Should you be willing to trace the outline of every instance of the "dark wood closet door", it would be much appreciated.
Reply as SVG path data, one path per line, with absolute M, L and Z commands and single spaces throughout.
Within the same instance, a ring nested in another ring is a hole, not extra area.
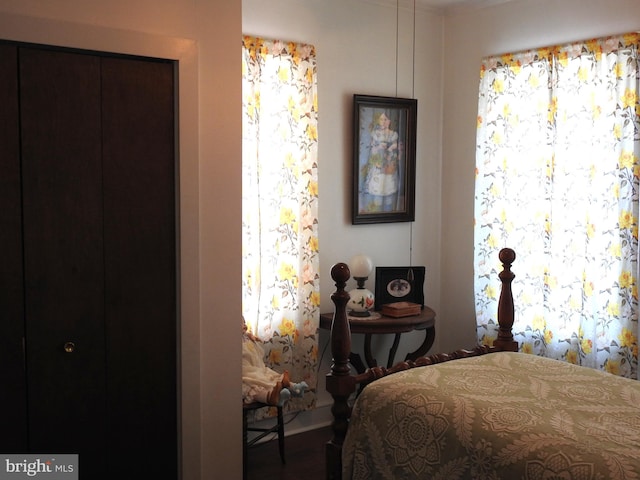
M 100 60 L 96 56 L 31 48 L 20 48 L 20 90 L 24 229 L 24 246 L 29 430 L 29 444 L 31 452 L 80 453 L 80 469 L 87 478 L 100 478 L 104 469 L 106 396 L 105 371 L 103 210 L 100 107 Z
M 26 409 L 26 382 L 23 349 L 24 325 L 24 312 L 22 250 L 22 221 L 20 171 L 17 54 L 16 46 L 0 45 L 0 248 L 0 366 L 0 410 L 0 432 L 11 432 L 0 434 L 0 452 L 11 453 L 20 453 L 25 451 L 27 446 Z
M 177 372 L 174 69 L 173 62 L 125 58 L 24 47 L 20 49 L 20 88 L 24 229 L 29 446 L 30 452 L 79 453 L 81 478 L 97 479 L 178 478 Z
M 130 467 L 126 470 L 130 478 L 177 478 L 176 267 L 174 104 L 174 63 L 103 57 L 102 62 L 105 255 L 108 407 L 108 449 L 111 457 L 122 458 Z

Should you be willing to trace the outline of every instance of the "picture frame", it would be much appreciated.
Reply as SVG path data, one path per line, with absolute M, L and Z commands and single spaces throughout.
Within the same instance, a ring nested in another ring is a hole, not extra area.
M 353 101 L 353 179 L 352 224 L 364 224 L 402 222 L 410 222 L 415 220 L 415 188 L 417 99 L 386 97 L 355 94 Z
M 375 280 L 375 289 L 374 310 L 379 311 L 385 304 L 404 301 L 418 304 L 424 307 L 424 285 L 426 270 L 425 266 L 399 266 L 397 267 L 376 267 Z

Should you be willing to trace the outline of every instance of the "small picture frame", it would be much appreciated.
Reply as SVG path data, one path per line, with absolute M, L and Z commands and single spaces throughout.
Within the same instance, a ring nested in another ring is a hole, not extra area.
M 410 222 L 415 220 L 415 190 L 417 99 L 373 96 L 355 94 L 354 98 L 353 111 L 354 123 L 352 224 L 390 223 L 395 222 Z
M 384 304 L 399 302 L 403 301 L 415 303 L 424 306 L 424 285 L 426 268 L 423 266 L 402 266 L 400 267 L 376 267 L 375 284 L 375 292 L 374 309 L 377 311 L 381 309 Z

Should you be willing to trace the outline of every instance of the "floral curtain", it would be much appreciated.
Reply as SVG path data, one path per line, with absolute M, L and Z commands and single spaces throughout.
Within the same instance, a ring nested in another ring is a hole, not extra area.
M 637 33 L 488 58 L 482 61 L 477 130 L 474 263 L 478 339 L 490 344 L 497 335 L 496 314 L 500 286 L 497 278 L 499 249 L 509 245 L 518 254 L 514 291 L 516 310 L 514 333 L 523 351 L 600 369 L 623 376 L 638 378 L 638 235 L 640 148 L 638 89 L 640 74 L 638 56 L 640 37 Z
M 281 372 L 287 369 L 293 382 L 306 381 L 310 388 L 302 399 L 292 398 L 287 404 L 287 409 L 304 409 L 314 406 L 317 380 L 319 311 L 319 295 L 317 149 L 317 88 L 315 50 L 312 45 L 243 36 L 243 237 L 243 315 L 250 331 L 263 340 L 267 366 Z

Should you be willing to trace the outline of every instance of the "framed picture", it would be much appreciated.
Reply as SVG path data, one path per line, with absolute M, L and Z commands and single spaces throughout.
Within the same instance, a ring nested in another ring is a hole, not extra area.
M 384 304 L 404 301 L 416 303 L 424 307 L 424 283 L 426 270 L 424 266 L 407 266 L 403 267 L 376 267 L 375 284 L 375 293 L 374 308 L 376 311 L 381 309 Z
M 409 222 L 415 220 L 415 167 L 417 100 L 404 98 L 369 96 L 356 94 L 354 96 L 353 189 L 352 224 L 388 223 L 393 222 Z

